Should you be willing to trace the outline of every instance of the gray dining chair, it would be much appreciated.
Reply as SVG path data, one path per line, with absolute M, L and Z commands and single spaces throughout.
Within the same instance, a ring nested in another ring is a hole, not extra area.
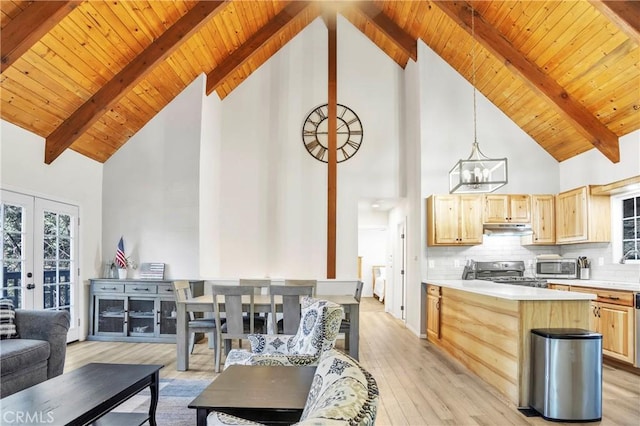
M 282 297 L 282 318 L 274 324 L 276 334 L 294 334 L 298 331 L 301 315 L 301 297 L 305 296 L 312 297 L 315 292 L 315 283 L 311 283 L 310 280 L 304 280 L 304 284 L 300 281 L 293 284 L 288 280 L 285 280 L 285 285 L 275 285 L 270 287 L 271 310 L 275 319 L 276 305 L 275 299 L 278 296 Z
M 188 322 L 189 336 L 189 354 L 194 352 L 196 333 L 207 333 L 213 344 L 214 349 L 217 345 L 216 338 L 216 323 L 214 318 L 196 318 L 194 312 L 188 312 L 189 318 Z M 182 302 L 193 297 L 192 294 L 190 284 L 188 281 L 173 281 L 173 289 L 176 301 Z
M 347 352 L 349 349 L 349 335 L 350 331 L 351 323 L 349 318 L 344 318 L 341 322 L 339 333 L 344 334 L 344 348 Z M 354 294 L 354 298 L 360 303 L 363 287 L 363 282 L 358 280 Z
M 238 281 L 240 286 L 254 286 L 255 290 L 255 295 L 266 295 L 270 292 L 268 290 L 271 285 L 271 279 L 257 279 L 251 278 L 252 279 L 242 278 Z M 268 318 L 268 315 L 264 313 L 255 313 L 254 316 L 262 318 L 266 322 Z M 238 341 L 241 348 L 242 346 L 242 341 Z M 245 324 L 247 320 L 247 316 L 245 312 Z
M 284 284 L 286 286 L 312 286 L 313 288 L 313 297 L 315 297 L 317 284 L 317 280 L 311 279 L 285 279 Z
M 271 284 L 271 279 L 246 279 L 242 278 L 238 280 L 240 286 L 253 286 L 257 293 L 255 294 L 261 294 L 265 288 L 268 288 Z
M 256 293 L 260 294 L 263 289 L 270 285 L 265 283 L 251 283 L 243 282 L 242 285 L 212 285 L 213 305 L 214 316 L 217 329 L 217 340 L 220 344 L 216 345 L 215 358 L 215 371 L 219 373 L 222 353 L 222 342 L 224 342 L 226 355 L 231 349 L 231 342 L 235 339 L 246 339 L 249 334 L 266 332 L 266 319 L 256 315 L 255 306 L 255 299 Z

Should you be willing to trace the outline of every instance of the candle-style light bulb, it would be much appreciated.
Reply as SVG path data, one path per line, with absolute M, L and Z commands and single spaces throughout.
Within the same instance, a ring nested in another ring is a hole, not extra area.
M 480 168 L 479 167 L 475 167 L 474 170 L 474 176 L 475 182 L 480 182 L 482 179 L 482 173 Z

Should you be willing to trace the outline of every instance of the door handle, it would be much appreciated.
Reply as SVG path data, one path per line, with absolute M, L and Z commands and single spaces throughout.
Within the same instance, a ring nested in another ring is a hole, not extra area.
M 26 287 L 29 291 L 30 290 L 35 289 L 35 284 L 31 283 L 29 284 L 27 284 Z

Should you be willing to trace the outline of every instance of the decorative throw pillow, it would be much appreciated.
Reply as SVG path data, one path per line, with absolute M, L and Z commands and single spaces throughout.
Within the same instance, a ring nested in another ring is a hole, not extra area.
M 13 301 L 10 299 L 0 299 L 0 339 L 17 338 L 17 333 L 14 321 L 15 321 L 15 313 Z

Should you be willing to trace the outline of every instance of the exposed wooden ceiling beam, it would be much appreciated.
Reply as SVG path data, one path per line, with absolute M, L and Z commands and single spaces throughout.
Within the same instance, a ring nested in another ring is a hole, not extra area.
M 629 1 L 619 0 L 614 1 L 596 0 L 590 0 L 591 4 L 619 28 L 623 32 L 636 43 L 640 45 L 640 2 L 636 0 Z
M 396 46 L 408 55 L 412 60 L 417 61 L 417 40 L 412 37 L 407 33 L 372 3 L 367 1 L 357 3 L 353 10 L 361 14 L 380 31 L 386 35 Z
M 514 71 L 540 95 L 547 99 L 556 109 L 559 114 L 573 125 L 580 134 L 586 138 L 613 163 L 618 163 L 620 158 L 618 137 L 577 101 L 570 96 L 558 83 L 547 75 L 534 63 L 530 61 L 519 51 L 498 31 L 492 26 L 483 20 L 480 15 L 475 12 L 475 37 L 477 41 L 494 55 L 502 60 L 508 68 Z M 431 3 L 438 7 L 446 14 L 468 32 L 471 33 L 472 7 L 464 1 L 434 1 Z
M 54 160 L 100 118 L 102 114 L 117 103 L 126 93 L 130 89 L 140 82 L 157 65 L 168 57 L 180 47 L 181 43 L 195 33 L 226 5 L 227 1 L 206 1 L 201 1 L 161 35 L 131 62 L 127 65 L 46 138 L 45 161 L 48 165 Z
M 7 23 L 0 33 L 0 47 L 1 61 L 0 72 L 3 72 L 45 35 L 59 22 L 69 13 L 79 5 L 83 1 L 40 1 L 32 3 L 14 19 Z
M 325 12 L 323 16 L 328 28 L 328 85 L 327 90 L 328 104 L 327 133 L 328 131 L 327 146 L 328 155 L 327 164 L 327 270 L 326 279 L 336 279 L 337 227 L 337 116 L 337 32 L 336 11 L 332 12 Z
M 231 75 L 260 51 L 260 48 L 266 44 L 308 7 L 312 3 L 305 1 L 293 1 L 238 48 L 234 52 L 215 68 L 207 74 L 206 90 L 206 94 L 209 95 Z

